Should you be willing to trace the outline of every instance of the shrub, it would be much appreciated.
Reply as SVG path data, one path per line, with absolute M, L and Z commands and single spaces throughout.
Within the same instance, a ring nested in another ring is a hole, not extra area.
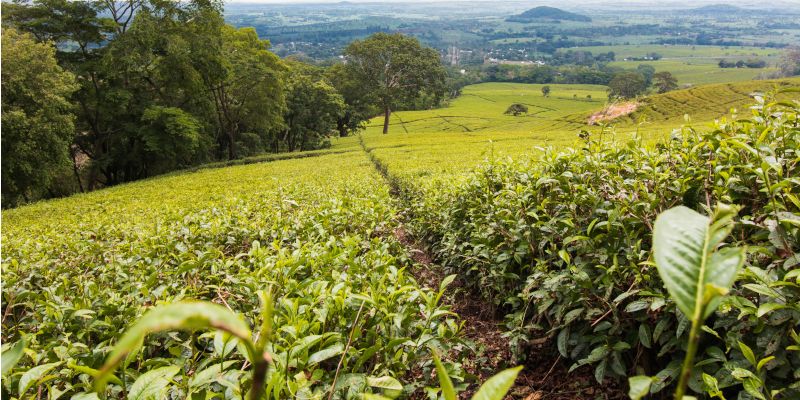
M 693 392 L 742 391 L 742 386 L 753 395 L 770 396 L 770 390 L 781 390 L 785 398 L 799 395 L 800 359 L 796 327 L 800 321 L 798 280 L 800 259 L 800 206 L 797 156 L 800 145 L 798 103 L 774 102 L 758 97 L 751 120 L 720 120 L 712 130 L 703 132 L 684 127 L 670 140 L 649 147 L 636 140 L 617 147 L 590 138 L 585 148 L 558 152 L 546 151 L 537 162 L 489 162 L 478 169 L 461 190 L 443 200 L 447 206 L 437 214 L 418 211 L 420 225 L 439 241 L 435 248 L 438 259 L 504 313 L 518 356 L 525 358 L 525 344 L 534 339 L 550 339 L 562 356 L 575 362 L 570 369 L 592 364 L 598 382 L 607 377 L 621 378 L 636 371 L 655 376 L 650 392 L 661 391 L 678 377 L 690 322 L 667 295 L 653 264 L 650 243 L 655 215 L 679 204 L 706 214 L 717 202 L 741 206 L 729 245 L 748 247 L 747 258 L 737 284 L 708 320 L 689 387 Z M 758 366 L 755 358 L 768 360 Z
M 517 116 L 521 114 L 526 114 L 528 111 L 528 107 L 525 105 L 517 103 L 515 103 L 508 107 L 504 114 Z

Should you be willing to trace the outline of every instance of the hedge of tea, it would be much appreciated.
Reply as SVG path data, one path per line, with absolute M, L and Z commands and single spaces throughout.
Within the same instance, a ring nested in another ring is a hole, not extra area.
M 615 146 L 587 135 L 585 147 L 561 152 L 549 150 L 532 162 L 489 162 L 478 169 L 458 191 L 439 193 L 409 190 L 418 227 L 431 240 L 439 261 L 462 277 L 463 281 L 504 314 L 508 331 L 521 359 L 530 340 L 545 338 L 575 367 L 592 365 L 597 381 L 639 374 L 657 375 L 652 392 L 661 391 L 676 379 L 684 352 L 688 321 L 668 297 L 651 259 L 652 222 L 661 211 L 682 204 L 705 213 L 718 202 L 741 206 L 732 244 L 747 246 L 747 263 L 735 287 L 704 328 L 704 338 L 690 386 L 695 392 L 713 391 L 715 384 L 729 397 L 771 398 L 772 390 L 783 391 L 774 398 L 800 397 L 800 339 L 797 332 L 800 321 L 800 143 L 800 102 L 756 98 L 758 103 L 749 110 L 753 115 L 719 120 L 712 129 L 677 129 L 672 138 L 650 148 L 637 141 Z M 703 371 L 717 380 L 701 381 Z M 797 97 L 797 91 L 782 96 Z
M 56 201 L 46 202 L 3 212 L 3 349 L 23 338 L 28 345 L 18 366 L 3 376 L 3 398 L 92 398 L 93 371 L 103 364 L 112 346 L 135 320 L 152 307 L 191 298 L 216 302 L 246 316 L 251 327 L 256 322 L 259 309 L 257 291 L 271 288 L 275 302 L 273 342 L 269 345 L 274 364 L 267 379 L 269 398 L 318 397 L 355 398 L 358 394 L 397 386 L 408 370 L 430 359 L 428 346 L 443 348 L 459 328 L 445 307 L 438 305 L 438 291 L 422 288 L 406 269 L 411 265 L 399 243 L 392 236 L 395 210 L 386 185 L 362 153 L 217 169 L 155 179 Z M 106 391 L 111 397 L 202 398 L 242 398 L 250 377 L 246 360 L 223 335 L 200 331 L 153 334 L 146 338 L 141 351 L 134 353 Z M 422 382 L 406 382 L 408 391 Z

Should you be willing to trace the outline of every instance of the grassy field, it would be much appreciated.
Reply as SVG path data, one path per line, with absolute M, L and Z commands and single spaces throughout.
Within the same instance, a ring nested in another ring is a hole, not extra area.
M 630 57 L 643 57 L 649 53 L 657 53 L 662 55 L 665 59 L 680 58 L 748 58 L 779 57 L 783 53 L 781 49 L 738 46 L 713 46 L 691 45 L 660 45 L 644 44 L 637 45 L 592 46 L 565 48 L 561 51 L 572 50 L 591 51 L 593 54 L 604 53 L 611 51 L 615 53 L 617 59 L 620 60 Z
M 590 51 L 595 54 L 613 51 L 618 61 L 610 63 L 610 65 L 634 70 L 640 64 L 652 65 L 658 71 L 667 71 L 673 74 L 681 85 L 700 85 L 704 84 L 748 81 L 756 78 L 760 75 L 776 72 L 775 65 L 784 52 L 780 49 L 751 47 L 723 46 L 695 46 L 681 45 L 669 46 L 649 44 L 645 45 L 625 45 L 565 48 L 561 51 L 574 50 Z M 737 68 L 719 68 L 718 61 L 723 58 L 731 60 L 760 59 L 767 61 L 769 67 L 759 69 Z M 662 55 L 662 59 L 655 61 L 624 61 L 630 57 L 644 57 L 649 53 L 657 53 Z
M 755 69 L 745 68 L 720 68 L 717 64 L 718 60 L 713 58 L 701 59 L 675 59 L 652 61 L 616 61 L 609 64 L 615 66 L 627 69 L 635 69 L 639 65 L 644 64 L 653 66 L 657 72 L 666 71 L 671 73 L 677 78 L 679 85 L 691 85 L 693 86 L 705 84 L 750 81 L 757 78 L 760 74 L 767 74 L 777 71 L 772 67 Z
M 402 163 L 413 173 L 429 175 L 433 173 L 463 171 L 492 154 L 496 156 L 513 155 L 531 152 L 534 146 L 551 145 L 568 145 L 575 142 L 578 130 L 585 126 L 586 119 L 590 113 L 602 108 L 606 101 L 605 87 L 593 85 L 550 85 L 552 91 L 549 97 L 544 97 L 541 91 L 542 85 L 503 83 L 486 83 L 466 87 L 460 97 L 452 101 L 449 107 L 431 110 L 400 112 L 393 113 L 390 124 L 390 134 L 381 135 L 382 119 L 378 118 L 371 120 L 364 135 L 365 141 L 371 146 L 377 146 L 377 153 L 384 154 L 388 152 L 393 155 L 387 158 L 391 164 Z M 513 116 L 503 114 L 512 103 L 524 103 L 530 111 L 527 115 Z M 349 138 L 336 143 L 335 147 L 346 145 Z

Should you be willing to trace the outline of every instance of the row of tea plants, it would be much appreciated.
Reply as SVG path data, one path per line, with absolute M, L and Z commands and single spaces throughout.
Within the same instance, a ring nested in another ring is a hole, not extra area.
M 635 375 L 655 376 L 648 391 L 658 393 L 677 382 L 685 352 L 690 323 L 666 292 L 654 264 L 651 244 L 656 215 L 679 204 L 707 215 L 719 203 L 736 205 L 739 209 L 729 243 L 746 248 L 746 258 L 735 285 L 702 327 L 703 337 L 689 383 L 690 391 L 720 398 L 788 399 L 800 397 L 800 253 L 800 104 L 797 89 L 784 89 L 779 98 L 757 95 L 748 115 L 719 119 L 712 128 L 676 130 L 670 138 L 649 146 L 636 139 L 624 144 L 611 143 L 602 137 L 610 131 L 582 132 L 583 146 L 565 151 L 545 150 L 535 161 L 490 161 L 483 165 L 455 191 L 420 183 L 423 179 L 396 173 L 394 181 L 409 201 L 418 234 L 426 238 L 439 261 L 504 315 L 508 334 L 520 360 L 524 360 L 530 341 L 546 339 L 574 369 L 590 365 L 598 382 Z
M 262 316 L 269 315 L 270 335 L 250 338 L 271 356 L 264 387 L 269 398 L 353 398 L 365 392 L 394 396 L 419 389 L 425 382 L 406 382 L 403 377 L 412 368 L 434 369 L 429 349 L 445 350 L 460 328 L 452 313 L 438 303 L 444 288 L 422 288 L 408 271 L 411 262 L 392 234 L 395 210 L 386 185 L 361 152 L 220 169 L 156 179 L 4 212 L 2 275 L 3 398 L 89 399 L 106 396 L 113 398 L 244 398 L 252 382 L 250 370 L 262 368 L 247 342 L 249 327 L 266 326 Z M 149 309 L 169 307 L 164 318 L 144 317 L 133 336 L 122 334 Z M 271 313 L 264 315 L 258 293 L 269 293 Z M 121 364 L 113 374 L 104 364 L 109 359 Z M 108 384 L 95 387 L 96 377 L 104 377 Z M 181 328 L 218 328 L 177 331 Z

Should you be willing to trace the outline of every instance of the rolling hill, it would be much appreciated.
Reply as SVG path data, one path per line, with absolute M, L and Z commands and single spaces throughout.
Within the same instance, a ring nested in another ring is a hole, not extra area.
M 545 6 L 540 6 L 528 10 L 520 14 L 509 17 L 507 20 L 514 22 L 530 22 L 539 20 L 566 21 L 591 22 L 591 18 L 587 16 L 566 11 L 557 8 Z

